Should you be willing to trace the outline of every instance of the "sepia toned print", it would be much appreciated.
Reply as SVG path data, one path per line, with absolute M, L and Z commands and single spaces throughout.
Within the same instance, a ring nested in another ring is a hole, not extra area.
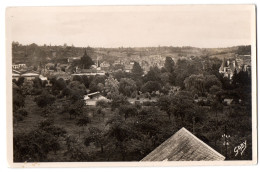
M 9 162 L 12 167 L 74 167 L 107 166 L 194 165 L 234 165 L 255 164 L 257 159 L 256 134 L 256 50 L 255 21 L 255 5 L 177 5 L 175 6 L 99 6 L 77 7 L 10 7 L 6 11 L 7 65 L 8 136 L 12 136 L 8 140 L 8 154 Z

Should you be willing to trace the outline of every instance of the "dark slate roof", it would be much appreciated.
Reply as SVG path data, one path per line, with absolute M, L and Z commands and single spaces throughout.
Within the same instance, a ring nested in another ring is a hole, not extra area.
M 182 128 L 171 137 L 164 142 L 149 154 L 140 161 L 222 161 L 226 158 L 199 139 L 194 135 L 184 128 Z

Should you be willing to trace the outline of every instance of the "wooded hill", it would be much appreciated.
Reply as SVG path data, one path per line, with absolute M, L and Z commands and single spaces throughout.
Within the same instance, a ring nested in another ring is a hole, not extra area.
M 34 43 L 27 45 L 23 45 L 13 41 L 12 46 L 12 57 L 13 63 L 25 63 L 29 66 L 33 65 L 36 66 L 50 62 L 57 63 L 67 63 L 67 57 L 79 57 L 83 56 L 85 49 L 91 57 L 93 59 L 100 57 L 112 63 L 113 61 L 117 60 L 122 57 L 140 56 L 159 55 L 163 57 L 170 56 L 174 58 L 183 57 L 191 57 L 198 56 L 196 57 L 204 56 L 221 58 L 226 57 L 232 57 L 236 54 L 243 55 L 251 55 L 251 45 L 243 46 L 238 46 L 223 48 L 198 48 L 186 46 L 184 47 L 169 47 L 165 46 L 159 47 L 136 47 L 132 48 L 128 47 L 110 48 L 101 48 L 81 47 L 69 46 L 65 44 L 63 46 L 49 45 L 45 45 L 41 46 Z

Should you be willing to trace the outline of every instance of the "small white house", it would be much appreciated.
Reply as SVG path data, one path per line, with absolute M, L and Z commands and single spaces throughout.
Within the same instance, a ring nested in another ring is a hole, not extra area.
M 91 106 L 96 106 L 96 102 L 100 100 L 109 101 L 108 99 L 100 94 L 100 92 L 93 92 L 95 93 L 91 93 L 84 96 L 84 100 L 86 104 L 86 105 Z

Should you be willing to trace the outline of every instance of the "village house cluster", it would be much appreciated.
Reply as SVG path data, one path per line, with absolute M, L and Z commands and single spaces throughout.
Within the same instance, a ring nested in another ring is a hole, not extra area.
M 237 72 L 237 73 L 241 71 L 247 71 L 250 76 L 251 70 L 251 64 L 250 60 L 243 60 L 243 57 L 250 57 L 250 55 L 239 55 L 241 56 L 236 55 L 238 56 L 234 59 L 228 58 L 229 59 L 224 58 L 222 62 L 221 67 L 219 69 L 219 73 L 223 74 L 224 76 L 225 77 L 231 80 L 235 72 Z
M 159 68 L 163 67 L 165 58 L 160 55 L 156 55 L 144 56 L 142 57 L 138 55 L 131 55 L 131 57 L 124 57 L 114 61 L 112 64 L 103 59 L 103 56 L 99 56 L 95 59 L 93 59 L 94 63 L 89 69 L 84 69 L 78 66 L 72 66 L 73 63 L 81 60 L 81 56 L 67 58 L 67 63 L 59 63 L 49 62 L 45 64 L 41 64 L 37 67 L 33 66 L 29 66 L 21 63 L 17 64 L 15 62 L 12 66 L 12 78 L 16 80 L 20 77 L 24 77 L 26 81 L 31 81 L 37 77 L 41 79 L 41 80 L 45 80 L 49 77 L 56 77 L 57 79 L 62 78 L 65 80 L 70 80 L 74 76 L 78 75 L 80 76 L 84 75 L 89 76 L 101 75 L 105 75 L 105 73 L 109 73 L 119 69 L 124 71 L 130 73 L 133 67 L 134 62 L 138 62 L 144 71 L 144 74 L 147 73 L 152 66 L 156 66 Z
M 76 61 L 80 61 L 81 56 L 67 58 L 67 63 L 54 63 L 50 62 L 43 65 L 39 65 L 36 69 L 34 66 L 28 66 L 22 63 L 12 65 L 12 78 L 16 80 L 20 77 L 24 77 L 26 81 L 31 81 L 37 77 L 43 80 L 48 80 L 47 78 L 52 76 L 58 78 L 56 79 L 62 78 L 65 80 L 70 80 L 74 76 L 78 75 L 80 76 L 84 75 L 89 76 L 101 75 L 105 75 L 105 73 L 110 73 L 116 70 L 122 70 L 128 73 L 130 73 L 133 67 L 134 62 L 138 62 L 142 68 L 145 74 L 149 71 L 150 67 L 157 66 L 159 69 L 163 67 L 165 59 L 162 55 L 154 55 L 144 56 L 136 55 L 132 55 L 129 57 L 123 57 L 118 60 L 115 60 L 112 64 L 104 60 L 103 55 L 99 56 L 95 59 L 93 59 L 94 63 L 89 69 L 83 69 L 77 66 L 76 65 L 73 69 L 72 64 Z M 236 57 L 226 58 L 223 59 L 221 66 L 219 69 L 219 73 L 231 80 L 235 72 L 246 71 L 250 74 L 251 68 L 250 60 L 243 60 L 246 58 L 243 58 L 251 55 L 236 55 Z

